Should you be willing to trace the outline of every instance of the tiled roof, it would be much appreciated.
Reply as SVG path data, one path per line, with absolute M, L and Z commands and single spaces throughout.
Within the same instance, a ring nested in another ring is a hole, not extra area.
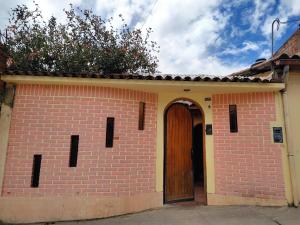
M 283 64 L 288 64 L 293 65 L 297 64 L 300 65 L 300 56 L 298 55 L 296 55 L 290 56 L 286 54 L 283 54 L 277 57 L 273 58 L 272 58 L 268 60 L 260 62 L 261 63 L 256 63 L 250 66 L 250 67 L 240 71 L 236 72 L 232 74 L 228 75 L 228 77 L 249 77 L 249 78 L 260 73 L 265 73 L 263 72 L 271 71 L 271 66 L 279 66 Z
M 29 71 L 11 70 L 1 71 L 0 75 L 9 75 L 13 76 L 15 75 L 36 76 L 59 77 L 65 77 L 88 78 L 96 78 L 107 79 L 140 80 L 152 80 L 175 81 L 180 81 L 203 82 L 243 82 L 266 83 L 281 83 L 281 81 L 270 79 L 245 77 L 241 76 L 235 77 L 226 77 L 203 75 L 204 74 L 198 75 L 191 75 L 157 74 L 146 75 L 142 74 L 107 74 L 95 73 L 73 72 L 47 72 Z
M 286 54 L 283 54 L 278 57 L 274 58 L 275 60 L 278 59 L 292 59 L 299 60 L 300 58 L 300 56 L 298 55 L 296 55 L 290 56 Z

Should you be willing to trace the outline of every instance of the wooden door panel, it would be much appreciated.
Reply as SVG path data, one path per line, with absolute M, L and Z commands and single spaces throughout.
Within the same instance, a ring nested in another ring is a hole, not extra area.
M 166 136 L 167 140 L 166 144 L 165 187 L 165 200 L 166 202 L 182 200 L 187 199 L 193 199 L 194 195 L 193 182 L 193 171 L 191 154 L 192 144 L 192 118 L 191 114 L 187 108 L 182 104 L 174 104 L 168 109 L 167 114 Z

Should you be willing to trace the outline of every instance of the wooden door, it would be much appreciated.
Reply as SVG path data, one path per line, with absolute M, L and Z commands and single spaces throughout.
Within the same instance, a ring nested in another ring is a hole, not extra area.
M 166 117 L 166 134 L 165 165 L 165 187 L 164 196 L 165 202 L 179 201 L 184 200 L 191 200 L 194 198 L 193 179 L 193 169 L 191 153 L 192 149 L 192 117 L 190 112 L 186 106 L 182 104 L 174 104 L 168 109 Z

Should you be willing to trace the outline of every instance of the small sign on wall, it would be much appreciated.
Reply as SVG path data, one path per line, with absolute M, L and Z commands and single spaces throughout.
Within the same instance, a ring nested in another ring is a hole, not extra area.
M 283 134 L 282 127 L 273 127 L 273 137 L 274 143 L 283 143 Z
M 206 130 L 205 128 L 206 132 L 206 135 L 212 135 L 213 131 L 212 130 L 212 124 L 206 124 Z

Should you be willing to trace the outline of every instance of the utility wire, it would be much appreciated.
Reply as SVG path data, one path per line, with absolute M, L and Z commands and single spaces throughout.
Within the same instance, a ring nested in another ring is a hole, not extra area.
M 272 23 L 272 47 L 271 52 L 272 50 L 272 55 L 271 57 L 275 56 L 274 55 L 274 26 L 276 22 L 277 24 L 277 30 L 279 30 L 280 24 L 286 24 L 294 22 L 300 22 L 300 19 L 296 19 L 284 21 L 280 21 L 279 17 L 278 19 L 277 17 Z
M 300 22 L 300 19 L 294 19 L 294 20 L 280 21 L 280 20 L 278 21 L 282 24 L 286 24 L 292 22 Z

